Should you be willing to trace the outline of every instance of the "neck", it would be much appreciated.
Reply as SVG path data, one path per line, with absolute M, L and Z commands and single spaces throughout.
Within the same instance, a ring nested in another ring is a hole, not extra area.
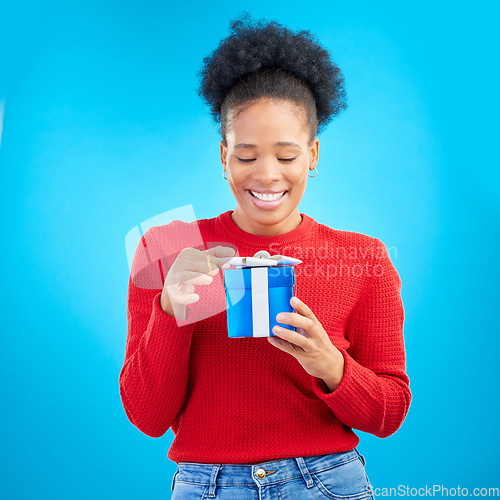
M 231 217 L 233 221 L 239 228 L 248 233 L 261 236 L 273 236 L 287 233 L 297 228 L 302 223 L 302 219 L 297 206 L 295 209 L 289 216 L 279 222 L 267 224 L 263 224 L 248 217 L 241 209 L 238 205 L 232 213 Z

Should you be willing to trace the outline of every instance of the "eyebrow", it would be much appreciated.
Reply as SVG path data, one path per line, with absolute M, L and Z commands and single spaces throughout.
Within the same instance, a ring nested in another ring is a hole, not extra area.
M 301 149 L 301 147 L 297 144 L 293 142 L 285 141 L 279 141 L 274 144 L 274 146 L 280 147 L 284 147 L 288 146 L 295 147 Z M 240 143 L 240 144 L 235 145 L 235 149 L 244 148 L 253 148 L 253 149 L 257 148 L 257 145 L 253 144 L 244 143 Z

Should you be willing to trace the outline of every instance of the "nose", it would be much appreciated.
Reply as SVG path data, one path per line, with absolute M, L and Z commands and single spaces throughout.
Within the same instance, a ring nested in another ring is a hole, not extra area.
M 264 186 L 269 185 L 276 181 L 279 181 L 282 177 L 280 166 L 275 163 L 277 162 L 270 159 L 265 159 L 263 158 L 258 160 L 255 164 L 252 172 L 252 176 L 255 181 Z

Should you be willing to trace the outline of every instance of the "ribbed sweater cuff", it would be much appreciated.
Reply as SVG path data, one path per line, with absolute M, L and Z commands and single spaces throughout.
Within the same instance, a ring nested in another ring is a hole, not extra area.
M 148 343 L 153 343 L 144 351 L 153 356 L 154 354 L 156 361 L 150 365 L 155 372 L 155 377 L 162 378 L 166 376 L 171 376 L 172 364 L 174 359 L 181 367 L 189 361 L 191 338 L 194 328 L 194 324 L 188 320 L 178 320 L 163 311 L 160 304 L 161 291 L 158 294 L 154 296 L 152 312 L 146 332 Z
M 189 319 L 183 320 L 175 318 L 163 311 L 160 300 L 162 293 L 160 290 L 154 297 L 153 303 L 152 316 L 151 320 L 155 325 L 159 325 L 164 326 L 167 328 L 178 327 L 194 326 L 194 322 Z
M 346 350 L 342 348 L 338 348 L 344 357 L 344 373 L 340 384 L 331 394 L 326 384 L 321 378 L 313 377 L 312 383 L 315 394 L 323 400 L 343 423 L 352 427 L 356 427 L 357 422 L 363 427 L 363 423 L 372 420 L 371 415 L 374 410 L 372 407 L 374 401 L 380 402 L 384 397 L 380 392 L 380 382 L 376 374 L 371 370 L 361 365 L 348 354 Z

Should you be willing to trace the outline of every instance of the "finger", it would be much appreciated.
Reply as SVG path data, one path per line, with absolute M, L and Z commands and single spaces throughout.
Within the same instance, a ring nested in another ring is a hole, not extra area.
M 290 348 L 290 344 L 284 340 L 283 340 L 278 337 L 272 336 L 267 337 L 267 338 L 269 342 L 270 343 L 275 346 L 281 350 L 285 352 L 289 352 L 290 351 L 289 346 Z
M 169 295 L 170 299 L 172 303 L 187 305 L 197 302 L 200 298 L 198 294 L 192 294 L 182 293 L 178 290 L 169 291 L 167 286 L 167 291 Z
M 198 294 L 194 294 L 194 285 L 184 284 L 180 286 L 176 285 L 170 285 L 166 287 L 170 299 L 172 303 L 181 304 L 187 305 L 198 301 L 200 297 Z
M 301 358 L 304 354 L 305 350 L 292 343 L 280 338 L 276 336 L 269 336 L 267 341 L 282 351 L 291 355 L 300 361 Z
M 187 305 L 197 302 L 200 298 L 198 294 L 174 294 L 170 299 L 172 303 Z
M 185 294 L 185 295 L 194 294 L 194 285 L 187 283 L 182 283 L 180 287 L 180 293 Z
M 188 271 L 214 275 L 219 272 L 219 268 L 216 263 L 210 261 L 208 257 L 205 253 L 200 253 L 196 258 L 192 259 L 187 259 L 183 261 L 179 267 L 178 273 L 180 273 Z M 188 279 L 192 277 L 191 275 Z
M 306 337 L 308 337 L 307 333 L 304 329 L 300 328 L 298 328 L 297 330 L 297 334 L 298 333 L 303 336 Z
M 210 262 L 214 262 L 219 267 L 230 260 L 236 254 L 236 250 L 230 247 L 219 246 L 213 247 L 204 252 L 209 256 Z
M 285 313 L 279 313 L 276 317 L 276 321 L 284 325 L 289 325 L 306 330 L 310 329 L 315 325 L 312 319 L 304 316 L 298 313 L 291 313 L 287 312 Z M 281 319 L 281 314 L 283 316 Z
M 304 316 L 314 321 L 317 321 L 317 318 L 309 307 L 297 297 L 292 297 L 290 301 L 291 306 L 298 312 Z
M 176 282 L 180 284 L 183 283 L 195 285 L 207 285 L 213 282 L 213 277 L 207 274 L 194 271 L 186 270 L 180 272 L 175 275 Z
M 305 351 L 307 347 L 308 339 L 302 335 L 294 331 L 289 330 L 278 326 L 273 326 L 272 333 L 282 339 L 298 347 L 300 347 Z
M 216 257 L 232 257 L 236 254 L 236 250 L 234 248 L 230 247 L 220 246 L 212 247 L 206 250 L 207 253 Z
M 194 253 L 186 254 L 185 261 L 188 262 L 194 262 L 196 267 L 189 265 L 189 270 L 196 270 L 207 273 L 212 272 L 218 272 L 224 263 L 232 257 L 219 257 L 212 255 L 205 250 L 201 251 L 198 250 Z
M 212 272 L 214 269 L 214 265 L 216 269 L 217 268 L 221 265 L 222 265 L 222 260 L 217 257 L 212 255 L 206 251 L 205 250 L 204 255 L 208 268 L 208 272 Z

